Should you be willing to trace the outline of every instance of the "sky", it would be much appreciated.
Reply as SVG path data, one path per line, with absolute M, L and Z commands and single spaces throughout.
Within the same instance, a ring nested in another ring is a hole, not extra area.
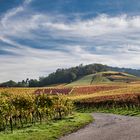
M 0 0 L 0 82 L 11 80 L 19 81 L 28 78 L 37 78 L 41 76 L 45 76 L 59 68 L 66 68 L 82 64 L 100 63 L 112 66 L 125 67 L 140 69 L 140 0 L 66 0 Z

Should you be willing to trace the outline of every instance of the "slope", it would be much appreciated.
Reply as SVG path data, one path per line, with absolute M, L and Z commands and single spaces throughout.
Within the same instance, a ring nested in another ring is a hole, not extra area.
M 131 75 L 126 73 L 113 71 L 108 71 L 104 72 L 100 72 L 95 74 L 91 74 L 86 76 L 84 76 L 77 80 L 67 85 L 72 85 L 70 86 L 77 85 L 89 85 L 101 83 L 112 83 L 119 82 L 128 83 L 136 81 L 139 81 L 140 79 L 140 78 L 133 75 Z

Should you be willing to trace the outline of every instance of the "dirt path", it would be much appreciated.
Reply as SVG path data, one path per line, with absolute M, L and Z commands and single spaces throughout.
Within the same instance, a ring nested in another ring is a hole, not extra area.
M 118 115 L 99 113 L 95 113 L 93 114 L 92 114 L 95 120 L 94 122 L 82 129 L 81 129 L 78 131 L 67 136 L 61 138 L 60 140 L 140 140 L 140 117 L 131 117 Z

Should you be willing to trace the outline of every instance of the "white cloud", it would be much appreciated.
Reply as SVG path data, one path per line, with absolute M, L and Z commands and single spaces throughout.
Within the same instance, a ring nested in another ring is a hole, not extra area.
M 124 15 L 112 17 L 107 15 L 101 15 L 87 20 L 83 20 L 79 19 L 70 21 L 63 20 L 59 20 L 57 16 L 47 14 L 43 13 L 37 13 L 29 12 L 27 6 L 33 0 L 26 0 L 22 5 L 16 8 L 10 10 L 4 15 L 0 21 L 0 41 L 6 45 L 0 46 L 0 50 L 10 52 L 16 55 L 0 55 L 0 63 L 2 67 L 0 67 L 0 81 L 4 81 L 9 79 L 18 80 L 23 79 L 27 77 L 32 78 L 36 78 L 45 74 L 47 74 L 53 71 L 57 68 L 74 66 L 82 63 L 86 64 L 91 63 L 101 63 L 110 65 L 115 66 L 132 67 L 139 68 L 140 60 L 140 55 L 139 57 L 140 49 L 140 16 L 130 16 Z M 33 48 L 38 42 L 42 45 L 48 45 L 49 43 L 53 46 L 57 44 L 56 49 L 48 49 L 47 47 L 43 49 L 39 49 Z M 21 39 L 28 40 L 33 42 L 32 46 L 25 44 L 24 42 L 20 43 L 17 41 Z M 47 37 L 61 41 L 62 39 L 64 40 L 62 43 L 58 42 L 48 42 L 51 40 L 47 40 Z
M 1 57 L 0 62 L 2 66 L 0 69 L 1 73 L 0 74 L 0 81 L 4 81 L 9 79 L 20 80 L 24 79 L 27 77 L 32 78 L 36 78 L 40 76 L 45 75 L 53 71 L 57 68 L 67 67 L 79 65 L 81 63 L 85 64 L 92 63 L 101 63 L 110 65 L 115 66 L 123 66 L 127 67 L 132 66 L 132 64 L 136 67 L 139 63 L 140 57 L 135 57 L 135 55 L 131 54 L 122 55 L 116 54 L 118 55 L 106 55 L 104 54 L 100 55 L 92 53 L 86 51 L 85 46 L 68 46 L 68 51 L 66 52 L 57 51 L 49 50 L 44 50 L 31 48 L 26 46 L 25 48 L 8 49 L 8 48 L 2 49 L 9 52 L 13 52 L 18 54 L 19 55 L 12 56 L 8 55 L 4 56 Z M 121 58 L 120 62 L 117 58 Z M 75 48 L 75 50 L 72 49 Z

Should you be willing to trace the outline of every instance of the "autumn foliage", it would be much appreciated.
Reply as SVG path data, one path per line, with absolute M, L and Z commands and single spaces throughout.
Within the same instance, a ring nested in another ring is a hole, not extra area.
M 37 94 L 39 95 L 31 94 L 15 94 L 1 93 L 0 96 L 0 131 L 5 130 L 10 128 L 12 132 L 13 130 L 13 128 L 20 128 L 30 124 L 31 125 L 39 122 L 41 123 L 45 121 L 47 122 L 47 121 L 55 119 L 61 119 L 65 116 L 70 115 L 68 114 L 72 113 L 73 106 L 72 102 L 68 99 L 58 95 L 52 96 L 45 94 Z

